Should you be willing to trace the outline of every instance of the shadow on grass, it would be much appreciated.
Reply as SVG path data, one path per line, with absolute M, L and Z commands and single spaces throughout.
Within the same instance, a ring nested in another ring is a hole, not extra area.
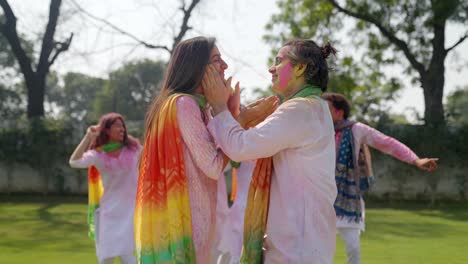
M 394 201 L 390 202 L 374 201 L 367 202 L 366 200 L 366 209 L 389 209 L 401 211 L 406 211 L 414 213 L 421 216 L 441 218 L 454 221 L 463 221 L 468 222 L 468 202 L 439 202 L 433 205 L 427 202 L 407 201 Z
M 453 228 L 449 225 L 444 224 L 428 223 L 401 223 L 393 221 L 392 222 L 375 219 L 371 220 L 373 221 L 368 221 L 367 229 L 364 235 L 368 238 L 372 240 L 378 240 L 382 241 L 390 239 L 394 239 L 392 237 L 408 238 L 425 239 L 435 239 L 439 238 L 444 237 L 449 233 L 453 232 Z
M 87 204 L 87 195 L 46 195 L 48 196 L 37 194 L 0 194 L 0 204 L 3 203 L 49 203 L 72 204 Z
M 57 213 L 51 213 L 50 210 L 62 204 L 58 203 L 49 203 L 38 209 L 37 210 L 37 214 L 41 221 L 45 222 L 51 227 L 58 227 L 67 229 L 67 231 L 73 231 L 78 230 L 82 228 L 86 228 L 88 225 L 81 223 L 74 223 L 69 220 L 72 219 L 87 218 L 82 212 L 73 212 L 67 211 L 65 216 L 64 214 L 59 212 Z
M 394 241 L 404 239 L 417 239 L 421 241 L 436 241 L 440 239 L 446 239 L 449 237 L 468 237 L 468 206 L 464 203 L 449 203 L 432 206 L 428 204 L 411 202 L 393 203 L 370 202 L 367 207 L 368 211 L 366 218 L 366 231 L 363 235 L 369 240 L 384 241 Z
M 74 252 L 82 250 L 93 250 L 93 243 L 87 236 L 87 230 L 85 206 L 69 206 L 53 201 L 54 202 L 43 204 L 36 204 L 10 203 L 4 204 L 0 203 L 2 213 L 0 217 L 0 235 L 2 238 L 0 241 L 0 249 L 5 252 L 16 253 L 46 251 Z

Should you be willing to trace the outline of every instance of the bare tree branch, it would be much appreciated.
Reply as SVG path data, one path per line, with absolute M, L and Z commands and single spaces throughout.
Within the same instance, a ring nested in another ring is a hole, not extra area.
M 8 41 L 19 65 L 24 78 L 27 90 L 27 113 L 29 118 L 44 116 L 44 103 L 45 87 L 47 75 L 51 66 L 59 55 L 68 49 L 72 40 L 73 34 L 63 43 L 54 41 L 54 37 L 59 17 L 62 0 L 50 0 L 49 13 L 48 21 L 45 32 L 42 39 L 42 43 L 39 60 L 34 70 L 32 55 L 28 56 L 22 46 L 16 27 L 16 17 L 7 0 L 0 0 L 0 5 L 4 11 L 6 20 L 4 24 L 0 26 L 0 31 Z
M 333 6 L 341 12 L 346 14 L 352 17 L 365 21 L 372 24 L 376 26 L 387 39 L 398 47 L 405 55 L 409 61 L 412 66 L 418 71 L 421 76 L 423 76 L 425 71 L 425 67 L 422 63 L 418 61 L 414 55 L 409 49 L 408 45 L 400 39 L 392 32 L 381 24 L 378 19 L 365 14 L 358 13 L 344 8 L 344 7 L 340 6 L 336 0 L 328 0 Z
M 460 38 L 457 42 L 447 49 L 446 49 L 445 53 L 446 51 L 446 55 L 448 53 L 459 45 L 465 40 L 468 38 L 468 34 L 466 34 L 466 35 Z
M 171 54 L 171 50 L 166 46 L 160 45 L 155 45 L 147 42 L 124 30 L 120 28 L 106 20 L 98 17 L 92 14 L 79 5 L 75 0 L 71 0 L 71 2 L 75 5 L 77 9 L 87 16 L 108 26 L 119 33 L 128 37 L 134 40 L 147 48 L 154 49 L 162 49 L 167 51 Z
M 187 25 L 193 10 L 200 1 L 201 0 L 192 0 L 191 4 L 190 5 L 186 10 L 185 7 L 185 1 L 182 1 L 182 7 L 180 8 L 184 14 L 183 20 L 180 29 L 179 33 L 174 39 L 174 40 L 172 48 L 173 51 L 175 47 L 182 39 L 185 36 L 186 32 L 193 28 Z
M 51 0 L 49 10 L 49 17 L 45 32 L 43 37 L 41 50 L 39 60 L 37 67 L 37 73 L 42 76 L 47 74 L 48 71 L 51 64 L 49 62 L 49 58 L 54 49 L 55 44 L 54 39 L 55 32 L 60 11 L 61 0 Z
M 106 25 L 114 30 L 119 33 L 132 39 L 147 48 L 154 49 L 161 49 L 165 50 L 171 54 L 177 44 L 181 41 L 188 31 L 192 29 L 188 24 L 191 15 L 195 7 L 199 4 L 200 0 L 193 0 L 187 8 L 185 2 L 186 1 L 181 1 L 181 5 L 180 9 L 184 14 L 181 26 L 179 31 L 177 35 L 173 39 L 173 43 L 171 49 L 167 46 L 163 45 L 158 45 L 150 43 L 141 39 L 127 31 L 124 30 L 110 22 L 102 18 L 96 16 L 92 14 L 79 5 L 75 0 L 70 0 L 75 6 L 78 10 L 87 16 L 92 19 L 100 22 Z
M 59 55 L 61 53 L 68 50 L 69 48 L 74 35 L 75 34 L 71 33 L 69 38 L 64 42 L 55 42 L 55 46 L 54 51 L 55 51 L 48 63 L 49 68 L 55 61 Z
M 0 5 L 4 11 L 5 19 L 5 23 L 0 25 L 0 31 L 5 37 L 8 41 L 14 54 L 17 58 L 21 71 L 25 74 L 32 75 L 33 73 L 32 63 L 30 59 L 23 48 L 17 32 L 16 25 L 17 20 L 14 13 L 11 8 L 9 4 L 6 0 L 0 0 Z

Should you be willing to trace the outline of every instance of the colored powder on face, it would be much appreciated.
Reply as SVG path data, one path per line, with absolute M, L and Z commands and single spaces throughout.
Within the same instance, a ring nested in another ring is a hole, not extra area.
M 287 88 L 289 80 L 291 79 L 292 69 L 293 69 L 291 63 L 289 62 L 288 64 L 283 67 L 280 73 L 279 78 L 279 92 L 281 92 L 285 90 Z

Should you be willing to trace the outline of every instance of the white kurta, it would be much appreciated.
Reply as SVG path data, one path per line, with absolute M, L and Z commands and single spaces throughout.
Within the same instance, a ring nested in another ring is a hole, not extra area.
M 95 212 L 96 232 L 96 253 L 99 260 L 101 261 L 106 258 L 127 255 L 132 255 L 134 251 L 134 211 L 138 178 L 138 170 L 137 163 L 141 147 L 134 150 L 124 147 L 121 151 L 118 157 L 113 157 L 103 152 L 99 152 L 95 150 L 90 150 L 85 153 L 82 158 L 71 162 L 70 165 L 75 168 L 86 168 L 94 165 L 99 171 L 102 179 L 104 189 L 104 193 L 101 199 L 99 209 Z
M 253 171 L 257 162 L 254 161 L 243 161 L 237 171 L 237 190 L 235 200 L 230 208 L 227 201 L 227 189 L 224 177 L 220 177 L 218 181 L 218 199 L 216 211 L 216 247 L 215 249 L 216 259 L 219 259 L 219 256 L 224 256 L 220 263 L 224 264 L 226 263 L 235 264 L 239 263 L 242 247 L 243 240 L 244 220 L 245 210 L 250 183 Z
M 332 263 L 335 249 L 336 231 L 336 216 L 333 206 L 337 193 L 335 179 L 335 148 L 333 124 L 327 103 L 319 98 L 296 98 L 283 103 L 271 116 L 254 128 L 243 130 L 229 112 L 225 111 L 217 115 L 208 125 L 209 129 L 216 141 L 230 158 L 237 161 L 249 160 L 273 156 L 273 169 L 270 196 L 269 215 L 268 215 L 265 263 Z

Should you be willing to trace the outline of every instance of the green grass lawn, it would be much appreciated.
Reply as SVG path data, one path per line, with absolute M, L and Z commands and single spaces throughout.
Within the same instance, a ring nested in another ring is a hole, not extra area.
M 439 205 L 431 209 L 426 205 L 418 204 L 405 205 L 371 204 L 367 211 L 367 229 L 361 238 L 363 264 L 370 263 L 432 263 L 463 264 L 468 263 L 468 204 L 453 204 Z M 47 198 L 35 197 L 27 199 L 0 196 L 0 263 L 16 264 L 31 263 L 45 264 L 72 263 L 97 263 L 94 253 L 94 244 L 87 236 L 86 213 L 85 198 Z M 338 236 L 335 263 L 346 263 L 344 245 Z
M 378 264 L 383 263 L 425 264 L 434 263 L 447 264 L 468 263 L 468 204 L 444 204 L 438 205 L 431 209 L 427 204 L 397 204 L 396 205 L 382 204 L 371 204 L 366 212 L 366 231 L 361 236 L 361 247 L 362 263 Z M 337 248 L 335 258 L 335 263 L 346 263 L 344 244 L 338 236 Z

